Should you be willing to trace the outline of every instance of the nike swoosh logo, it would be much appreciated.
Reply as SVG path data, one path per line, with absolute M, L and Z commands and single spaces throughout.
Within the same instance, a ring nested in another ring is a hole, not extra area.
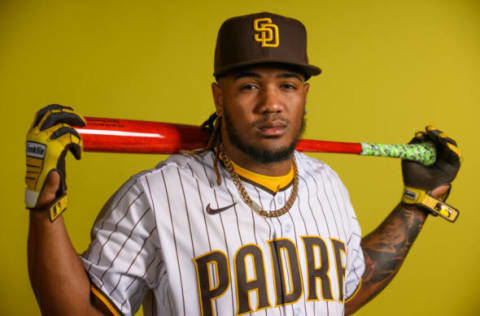
M 210 202 L 207 206 L 206 209 L 207 213 L 212 215 L 217 214 L 228 209 L 232 207 L 237 204 L 236 203 L 235 201 L 233 204 L 225 206 L 225 207 L 214 209 L 210 207 Z

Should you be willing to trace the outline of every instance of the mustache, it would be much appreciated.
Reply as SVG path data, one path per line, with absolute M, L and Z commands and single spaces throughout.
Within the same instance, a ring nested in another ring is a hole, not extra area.
M 285 125 L 289 125 L 290 121 L 290 120 L 287 119 L 282 117 L 281 118 L 279 113 L 268 113 L 258 120 L 254 121 L 252 124 L 253 127 L 260 127 L 267 123 L 274 121 L 281 122 Z

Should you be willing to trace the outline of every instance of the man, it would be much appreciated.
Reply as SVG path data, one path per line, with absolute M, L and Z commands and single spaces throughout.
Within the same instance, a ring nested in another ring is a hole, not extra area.
M 304 128 L 305 107 L 310 75 L 319 75 L 320 69 L 309 64 L 306 53 L 306 31 L 299 21 L 269 13 L 260 13 L 229 19 L 220 27 L 215 54 L 215 82 L 211 85 L 217 113 L 204 125 L 211 131 L 208 147 L 198 152 L 173 156 L 153 169 L 134 176 L 106 203 L 92 230 L 92 243 L 80 259 L 71 245 L 61 214 L 66 206 L 64 154 L 69 149 L 79 160 L 81 153 L 81 140 L 71 126 L 83 126 L 83 119 L 67 107 L 52 105 L 39 111 L 27 140 L 27 207 L 31 208 L 28 250 L 31 282 L 42 312 L 49 315 L 72 315 L 133 314 L 146 299 L 145 312 L 156 315 L 234 315 L 248 313 L 256 315 L 350 315 L 381 291 L 396 274 L 429 213 L 445 209 L 444 199 L 459 168 L 460 155 L 455 142 L 432 126 L 416 134 L 413 142 L 428 141 L 435 143 L 438 155 L 436 163 L 429 167 L 406 161 L 401 163 L 407 195 L 376 230 L 363 238 L 346 190 L 336 173 L 323 163 L 294 151 L 295 146 Z M 425 197 L 435 201 L 434 207 L 425 204 Z

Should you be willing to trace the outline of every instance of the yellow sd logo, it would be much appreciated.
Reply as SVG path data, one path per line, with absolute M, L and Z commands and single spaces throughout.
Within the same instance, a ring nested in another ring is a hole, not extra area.
M 254 37 L 257 42 L 261 42 L 262 47 L 279 47 L 279 33 L 278 26 L 272 23 L 272 20 L 269 18 L 259 18 L 254 20 L 254 29 L 256 32 L 254 35 Z

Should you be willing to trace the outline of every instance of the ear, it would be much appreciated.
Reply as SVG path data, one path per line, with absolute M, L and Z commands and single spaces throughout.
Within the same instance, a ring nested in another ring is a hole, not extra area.
M 217 116 L 219 117 L 223 116 L 223 91 L 221 87 L 218 82 L 213 82 L 211 86 L 212 88 L 212 93 L 216 109 Z
M 310 84 L 308 83 L 304 83 L 303 87 L 305 95 L 305 97 L 308 95 Z

